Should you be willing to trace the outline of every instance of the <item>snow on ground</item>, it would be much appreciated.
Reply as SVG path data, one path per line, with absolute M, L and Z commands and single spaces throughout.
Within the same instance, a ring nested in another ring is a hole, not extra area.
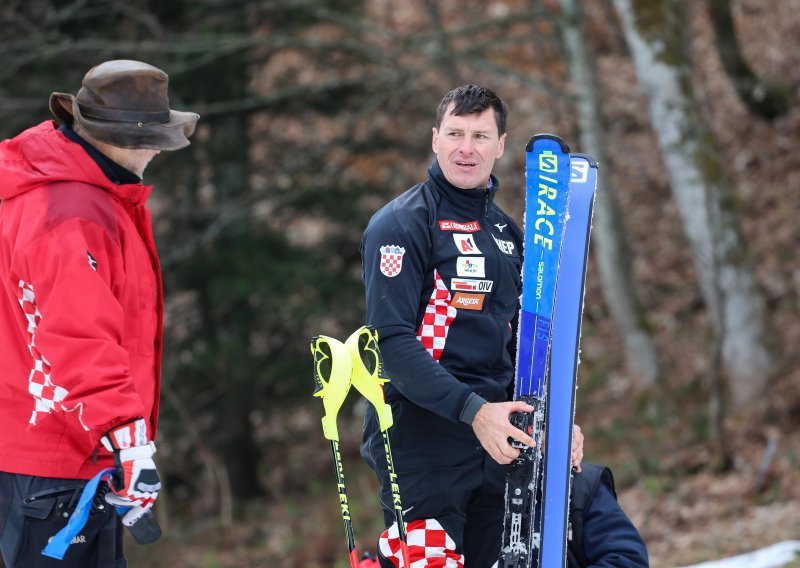
M 795 560 L 800 554 L 800 541 L 793 540 L 780 542 L 756 551 L 720 560 L 705 562 L 680 568 L 779 568 Z

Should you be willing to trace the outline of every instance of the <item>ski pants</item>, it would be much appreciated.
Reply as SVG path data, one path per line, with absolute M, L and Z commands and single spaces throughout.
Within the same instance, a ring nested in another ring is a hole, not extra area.
M 101 503 L 102 507 L 94 507 L 83 530 L 74 538 L 62 561 L 40 554 L 51 538 L 66 525 L 85 485 L 84 480 L 48 478 L 0 472 L 0 551 L 7 568 L 126 568 L 127 564 L 123 552 L 123 527 L 113 506 Z
M 498 464 L 483 450 L 469 426 L 453 423 L 406 401 L 392 403 L 395 422 L 389 434 L 406 527 L 410 561 L 403 562 L 402 566 L 462 568 L 491 568 L 498 561 L 505 507 L 505 467 Z M 379 538 L 378 557 L 382 568 L 400 567 L 401 550 L 381 432 L 372 430 L 370 422 L 375 418 L 368 413 L 365 425 L 365 441 L 362 447 L 362 455 L 378 476 L 381 486 L 381 502 L 387 528 Z

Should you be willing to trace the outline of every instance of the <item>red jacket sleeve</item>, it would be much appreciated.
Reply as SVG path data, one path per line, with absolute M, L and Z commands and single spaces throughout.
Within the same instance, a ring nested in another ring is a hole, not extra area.
M 38 313 L 28 329 L 35 364 L 49 372 L 49 381 L 52 386 L 37 397 L 37 404 L 53 404 L 52 411 L 69 413 L 65 418 L 69 435 L 90 437 L 85 442 L 95 447 L 101 436 L 113 426 L 143 416 L 144 406 L 132 383 L 129 365 L 129 355 L 123 344 L 126 317 L 120 299 L 126 275 L 121 246 L 105 228 L 84 219 L 72 218 L 50 229 L 30 244 L 23 252 L 28 281 L 19 283 L 30 287 L 28 293 Z

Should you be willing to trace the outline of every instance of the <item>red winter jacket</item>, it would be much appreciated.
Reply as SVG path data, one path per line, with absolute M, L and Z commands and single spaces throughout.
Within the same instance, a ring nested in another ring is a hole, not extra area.
M 163 306 L 160 272 L 146 200 L 152 188 L 141 184 L 115 185 L 79 144 L 69 141 L 50 120 L 0 144 L 0 394 L 0 471 L 49 477 L 88 478 L 114 461 L 98 440 L 114 426 L 143 416 L 148 422 L 148 438 L 155 436 L 159 396 Z

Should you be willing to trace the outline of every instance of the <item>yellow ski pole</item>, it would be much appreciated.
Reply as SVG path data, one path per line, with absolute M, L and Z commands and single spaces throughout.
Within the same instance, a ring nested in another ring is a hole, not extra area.
M 331 443 L 335 466 L 341 511 L 347 540 L 351 568 L 357 568 L 358 557 L 346 489 L 341 456 L 339 448 L 339 435 L 336 421 L 338 413 L 349 391 L 351 384 L 352 357 L 348 349 L 341 341 L 323 335 L 312 338 L 310 347 L 314 362 L 313 370 L 315 385 L 314 396 L 322 399 L 325 414 L 322 420 L 323 434 Z
M 402 515 L 402 506 L 399 487 L 394 467 L 388 432 L 393 423 L 391 407 L 385 401 L 382 385 L 390 380 L 385 375 L 378 345 L 378 332 L 370 326 L 363 326 L 350 335 L 345 344 L 352 354 L 352 384 L 374 407 L 378 416 L 379 426 L 382 434 L 392 496 L 394 513 L 403 556 L 403 565 L 409 568 L 410 562 L 405 525 Z

